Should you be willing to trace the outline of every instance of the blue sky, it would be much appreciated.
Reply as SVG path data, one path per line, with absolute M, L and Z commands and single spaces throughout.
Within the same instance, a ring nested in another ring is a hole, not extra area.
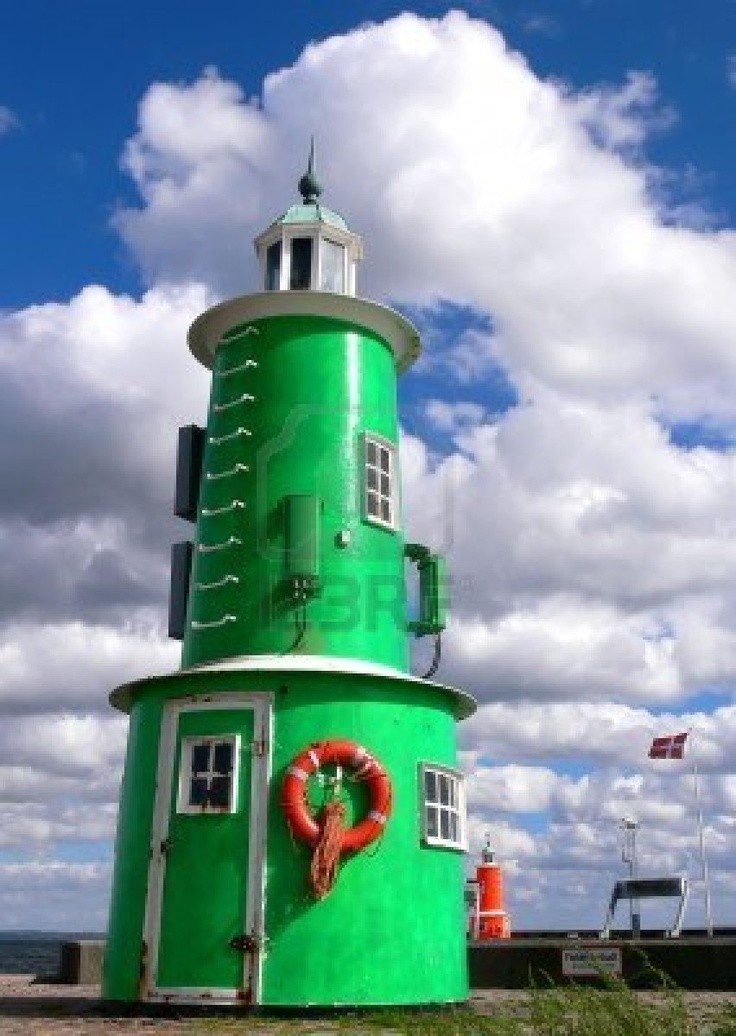
M 401 4 L 377 2 L 349 6 L 333 3 L 239 4 L 221 2 L 207 9 L 194 2 L 95 4 L 79 0 L 62 6 L 45 0 L 6 5 L 0 19 L 0 79 L 3 101 L 16 115 L 21 126 L 4 141 L 0 212 L 8 261 L 0 290 L 2 305 L 15 306 L 45 298 L 64 297 L 96 279 L 120 290 L 136 290 L 139 272 L 109 230 L 109 216 L 117 204 L 133 201 L 131 185 L 118 166 L 121 143 L 133 130 L 136 106 L 152 81 L 190 81 L 210 64 L 241 85 L 247 95 L 259 95 L 264 75 L 294 61 L 307 42 L 350 30 L 363 21 L 380 21 L 405 9 Z M 728 60 L 733 51 L 735 11 L 732 0 L 702 5 L 695 16 L 690 3 L 651 0 L 644 7 L 633 0 L 542 0 L 532 4 L 472 2 L 464 9 L 499 26 L 511 46 L 520 48 L 540 76 L 555 76 L 575 87 L 621 80 L 628 69 L 653 70 L 663 98 L 679 114 L 676 125 L 646 142 L 649 159 L 681 174 L 691 169 L 693 183 L 682 191 L 707 200 L 715 218 L 728 224 L 736 206 L 736 192 L 730 172 L 736 161 L 736 146 L 732 129 L 733 86 L 728 80 Z M 447 11 L 446 4 L 416 4 L 412 9 L 431 18 Z
M 105 702 L 114 683 L 177 665 L 164 628 L 169 542 L 185 535 L 169 514 L 175 426 L 203 419 L 208 384 L 183 347 L 187 323 L 216 298 L 252 287 L 251 238 L 291 202 L 313 131 L 326 197 L 366 239 L 363 291 L 403 310 L 422 330 L 425 357 L 400 385 L 407 530 L 424 541 L 444 536 L 457 587 L 442 676 L 478 696 L 482 708 L 460 733 L 470 783 L 473 848 L 488 828 L 508 870 L 511 907 L 520 927 L 596 924 L 617 857 L 616 819 L 639 808 L 643 864 L 651 873 L 684 867 L 693 853 L 692 806 L 682 769 L 646 763 L 649 737 L 692 725 L 699 731 L 718 917 L 736 917 L 734 837 L 736 723 L 734 370 L 736 1 L 703 5 L 615 0 L 466 4 L 454 18 L 439 4 L 415 4 L 409 18 L 393 3 L 248 5 L 41 3 L 30 1 L 0 14 L 0 209 L 4 260 L 0 291 L 0 355 L 4 373 L 0 590 L 0 656 L 7 660 L 0 695 L 0 877 L 0 926 L 43 925 L 34 888 L 56 893 L 52 928 L 104 926 L 116 798 L 126 730 Z M 553 918 L 546 889 L 560 895 Z

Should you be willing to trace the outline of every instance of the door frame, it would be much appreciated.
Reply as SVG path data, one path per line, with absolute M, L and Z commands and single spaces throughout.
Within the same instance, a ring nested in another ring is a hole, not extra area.
M 267 819 L 268 789 L 271 774 L 273 697 L 269 692 L 225 692 L 202 696 L 190 696 L 168 700 L 163 707 L 159 746 L 144 925 L 140 994 L 142 1000 L 176 1002 L 205 1002 L 211 1004 L 260 1003 L 265 935 L 264 920 L 266 829 Z M 224 710 L 240 711 L 246 709 L 253 710 L 253 724 L 247 876 L 243 931 L 252 934 L 258 947 L 256 951 L 244 953 L 241 988 L 181 987 L 160 987 L 156 985 L 162 904 L 167 858 L 162 846 L 168 835 L 174 782 L 178 776 L 174 771 L 179 718 L 185 712 Z M 243 991 L 249 988 L 251 995 L 246 997 Z

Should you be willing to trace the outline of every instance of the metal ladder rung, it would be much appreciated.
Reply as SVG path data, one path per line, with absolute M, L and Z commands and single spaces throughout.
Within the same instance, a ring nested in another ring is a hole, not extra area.
M 237 621 L 237 616 L 230 614 L 226 614 L 219 619 L 207 622 L 202 622 L 194 620 L 190 623 L 193 630 L 202 630 L 210 628 L 220 627 L 226 624 Z
M 215 376 L 219 378 L 225 378 L 240 372 L 249 368 L 256 368 L 258 365 L 257 361 L 248 358 L 244 363 L 223 371 L 217 372 Z
M 247 505 L 242 501 L 236 498 L 228 505 L 217 508 L 203 508 L 201 514 L 205 517 L 215 516 L 231 512 L 240 509 L 244 509 Z
M 212 436 L 208 437 L 208 443 L 214 445 L 219 445 L 225 442 L 232 440 L 241 436 L 250 436 L 252 435 L 251 431 L 241 426 L 237 428 L 234 432 L 218 437 Z
M 206 480 L 215 480 L 230 477 L 240 472 L 246 472 L 250 470 L 249 466 L 238 462 L 231 468 L 225 471 L 218 473 L 206 473 Z
M 229 402 L 221 404 L 215 404 L 213 407 L 214 412 L 219 413 L 247 402 L 252 402 L 256 399 L 254 396 L 248 393 L 243 393 L 241 396 Z
M 217 589 L 231 583 L 238 584 L 240 578 L 232 574 L 228 574 L 222 578 L 222 579 L 208 583 L 204 582 L 197 582 L 195 585 L 196 589 L 207 591 Z
M 204 554 L 219 551 L 235 545 L 241 545 L 242 541 L 238 538 L 234 536 L 230 536 L 226 541 L 209 545 L 207 544 L 198 544 L 196 552 Z

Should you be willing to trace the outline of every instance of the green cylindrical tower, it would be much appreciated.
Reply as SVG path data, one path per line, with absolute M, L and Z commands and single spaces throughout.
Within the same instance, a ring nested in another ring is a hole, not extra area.
M 196 535 L 173 549 L 170 633 L 183 639 L 182 669 L 167 676 L 140 680 L 113 691 L 111 702 L 131 715 L 121 799 L 103 993 L 108 1000 L 257 1004 L 296 1008 L 458 1002 L 467 994 L 462 859 L 466 846 L 464 783 L 456 764 L 455 723 L 473 710 L 473 700 L 451 687 L 409 675 L 408 635 L 439 635 L 444 625 L 442 560 L 420 544 L 406 544 L 401 524 L 396 378 L 419 355 L 418 335 L 407 321 L 392 310 L 355 297 L 355 273 L 362 245 L 338 215 L 321 205 L 312 157 L 299 185 L 302 198 L 256 240 L 264 291 L 225 302 L 200 316 L 189 331 L 190 349 L 213 375 L 207 428 L 180 430 L 176 513 L 195 523 Z M 405 566 L 413 561 L 419 568 L 419 615 L 407 620 Z M 356 826 L 368 833 L 359 846 L 350 845 Z

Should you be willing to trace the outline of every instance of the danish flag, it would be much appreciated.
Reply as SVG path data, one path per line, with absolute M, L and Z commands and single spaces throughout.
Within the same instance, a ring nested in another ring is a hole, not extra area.
M 677 734 L 659 737 L 654 738 L 649 749 L 648 756 L 653 759 L 683 759 L 686 740 L 688 736 L 688 732 L 677 733 Z

